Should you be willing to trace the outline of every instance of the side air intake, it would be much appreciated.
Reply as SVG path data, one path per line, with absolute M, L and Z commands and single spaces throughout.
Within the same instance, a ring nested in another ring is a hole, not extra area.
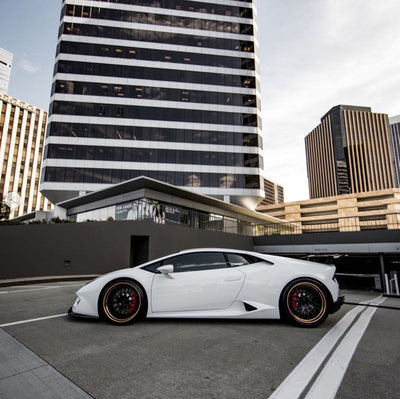
M 257 310 L 257 308 L 245 302 L 243 302 L 244 304 L 244 308 L 245 306 L 246 311 L 250 312 L 251 311 Z

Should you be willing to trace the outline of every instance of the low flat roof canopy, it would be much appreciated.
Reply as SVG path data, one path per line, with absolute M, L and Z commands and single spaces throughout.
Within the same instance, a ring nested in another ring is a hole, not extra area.
M 254 222 L 263 223 L 285 223 L 285 221 L 271 216 L 254 211 L 207 196 L 200 194 L 153 179 L 143 176 L 141 176 L 94 192 L 59 203 L 56 205 L 67 210 L 102 201 L 109 198 L 116 197 L 139 190 L 148 189 L 162 194 L 180 198 L 188 202 L 187 206 L 193 208 L 195 204 L 203 205 L 232 214 L 240 215 L 246 219 Z

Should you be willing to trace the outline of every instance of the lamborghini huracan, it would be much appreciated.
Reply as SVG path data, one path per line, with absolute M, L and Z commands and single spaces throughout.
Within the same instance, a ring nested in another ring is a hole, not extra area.
M 221 318 L 244 319 L 284 319 L 303 327 L 314 327 L 319 325 L 332 313 L 336 312 L 344 302 L 344 297 L 339 296 L 339 286 L 334 276 L 335 270 L 334 266 L 283 257 L 230 249 L 212 248 L 186 250 L 166 256 L 135 267 L 118 270 L 99 277 L 87 284 L 77 291 L 77 299 L 69 311 L 69 315 L 100 318 L 115 324 L 124 325 L 143 318 Z

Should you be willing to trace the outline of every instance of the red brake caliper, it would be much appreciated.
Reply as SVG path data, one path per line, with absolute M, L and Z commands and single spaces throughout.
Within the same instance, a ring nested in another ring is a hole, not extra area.
M 293 294 L 291 302 L 292 306 L 292 308 L 296 309 L 298 305 L 297 301 L 298 299 L 299 291 L 297 291 Z
M 129 305 L 129 313 L 133 313 L 136 307 L 136 303 L 137 303 L 135 295 L 132 294 Z

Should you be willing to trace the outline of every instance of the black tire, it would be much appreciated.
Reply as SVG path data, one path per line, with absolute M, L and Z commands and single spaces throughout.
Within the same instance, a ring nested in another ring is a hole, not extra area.
M 98 309 L 99 307 L 99 313 L 102 318 L 114 324 L 123 325 L 127 325 L 144 316 L 147 305 L 146 298 L 141 287 L 134 281 L 127 279 L 119 279 L 111 282 L 105 286 L 99 298 Z
M 323 323 L 329 314 L 330 306 L 330 297 L 327 293 L 325 288 L 320 284 L 313 280 L 302 279 L 291 283 L 285 288 L 281 297 L 281 309 L 286 317 L 294 324 L 301 327 L 315 327 Z

